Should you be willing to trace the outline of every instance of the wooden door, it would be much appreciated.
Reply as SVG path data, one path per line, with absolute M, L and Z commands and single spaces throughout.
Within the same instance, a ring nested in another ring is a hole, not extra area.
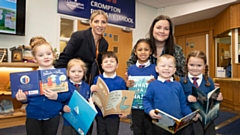
M 198 34 L 200 35 L 189 36 L 191 37 L 186 37 L 186 43 L 185 52 L 186 58 L 187 56 L 191 51 L 195 50 L 199 50 L 205 53 L 206 55 L 206 34 Z
M 231 56 L 230 51 L 230 45 L 228 44 L 224 44 L 218 43 L 217 48 L 218 53 L 217 54 L 217 66 L 220 67 L 221 67 L 222 64 L 224 59 L 229 58 Z

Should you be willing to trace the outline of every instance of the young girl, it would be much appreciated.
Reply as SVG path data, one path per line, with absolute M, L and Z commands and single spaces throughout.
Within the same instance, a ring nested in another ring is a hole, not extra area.
M 182 77 L 180 81 L 180 82 L 182 85 L 186 95 L 188 102 L 197 102 L 196 97 L 195 97 L 191 95 L 193 86 L 198 88 L 198 89 L 203 91 L 206 95 L 215 88 L 214 84 L 211 78 L 208 77 L 208 65 L 206 65 L 206 56 L 202 51 L 196 50 L 191 52 L 190 52 L 187 58 L 186 64 L 185 67 L 185 77 Z M 210 124 L 206 129 L 203 128 L 201 123 L 199 119 L 197 122 L 195 122 L 192 124 L 193 132 L 195 132 L 191 134 L 198 135 L 216 135 L 216 133 L 214 124 L 213 120 Z M 218 101 L 221 101 L 223 98 L 221 93 L 220 93 L 217 98 Z M 204 70 L 205 68 L 205 74 L 203 75 L 202 73 Z
M 72 59 L 68 62 L 67 69 L 67 74 L 69 78 L 69 84 L 68 82 L 69 88 L 69 92 L 70 90 L 71 94 L 76 90 L 87 100 L 90 98 L 90 89 L 89 85 L 85 82 L 84 83 L 83 79 L 86 75 L 87 71 L 87 69 L 86 65 L 82 60 L 78 59 Z M 78 134 L 74 128 L 70 125 L 67 120 L 64 119 L 64 124 L 62 130 L 62 135 L 78 135 Z M 64 112 L 67 113 L 71 111 L 68 105 L 65 105 L 63 109 Z M 66 104 L 70 101 L 68 100 Z
M 19 89 L 16 95 L 16 99 L 23 102 L 28 104 L 26 108 L 27 115 L 26 122 L 26 131 L 28 135 L 53 135 L 57 134 L 57 132 L 59 121 L 60 116 L 59 113 L 62 109 L 63 105 L 61 102 L 63 102 L 70 98 L 70 96 L 71 96 L 69 92 L 58 93 L 54 92 L 49 89 L 44 90 L 44 95 L 41 95 L 33 97 L 27 97 L 23 91 Z M 54 53 L 52 48 L 51 45 L 43 40 L 37 40 L 32 43 L 32 56 L 33 54 L 35 60 L 39 65 L 39 70 L 48 69 L 53 69 Z
M 134 53 L 137 60 L 136 64 L 129 67 L 128 70 L 128 76 L 153 76 L 153 78 L 157 78 L 157 74 L 155 70 L 155 64 L 151 64 L 149 60 L 149 57 L 152 53 L 152 49 L 151 47 L 148 39 L 139 39 L 134 47 Z M 148 135 L 152 134 L 152 124 L 151 119 L 148 114 L 145 114 L 143 108 L 139 108 L 141 109 L 132 109 L 132 122 L 133 131 L 134 135 Z M 132 80 L 127 80 L 126 84 L 128 88 L 129 87 L 133 87 L 134 83 L 134 81 Z M 145 91 L 142 92 L 137 95 L 144 95 L 145 93 Z M 137 96 L 136 96 L 134 97 L 139 97 Z

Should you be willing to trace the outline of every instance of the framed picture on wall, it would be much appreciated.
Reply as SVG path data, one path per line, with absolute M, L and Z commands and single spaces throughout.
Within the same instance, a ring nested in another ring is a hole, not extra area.
M 23 60 L 22 53 L 22 49 L 15 49 L 13 50 L 12 51 L 12 62 L 22 62 Z

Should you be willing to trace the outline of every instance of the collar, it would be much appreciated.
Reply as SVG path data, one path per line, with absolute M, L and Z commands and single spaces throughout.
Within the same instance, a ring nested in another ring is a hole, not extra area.
M 167 79 L 164 79 L 158 76 L 157 80 L 158 80 L 164 83 L 166 80 Z M 172 82 L 173 82 L 173 78 L 172 76 L 169 80 Z
M 39 70 L 46 70 L 44 69 L 39 66 L 38 69 Z M 53 65 L 51 68 L 48 69 L 55 69 Z
M 203 76 L 203 74 L 197 75 L 199 76 L 194 76 L 189 73 L 188 74 L 189 80 L 192 80 L 192 78 L 197 77 L 199 79 L 197 80 L 202 80 Z
M 150 67 L 150 63 L 151 64 L 149 59 L 146 63 L 140 64 L 138 60 L 137 59 L 136 66 L 139 67 L 139 65 L 144 65 L 144 68 L 148 67 L 149 65 Z
M 112 78 L 112 79 L 116 77 L 116 72 L 111 76 L 107 76 L 104 71 L 103 76 L 105 78 Z
M 81 81 L 78 83 L 76 83 L 70 79 L 69 80 L 70 82 L 75 85 L 76 84 L 77 84 L 81 85 L 82 83 L 82 81 Z

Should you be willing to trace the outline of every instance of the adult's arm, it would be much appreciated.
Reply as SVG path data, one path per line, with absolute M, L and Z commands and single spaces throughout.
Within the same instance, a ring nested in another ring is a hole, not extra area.
M 75 58 L 73 57 L 77 54 L 75 54 L 77 51 L 79 47 L 81 40 L 82 39 L 80 33 L 78 32 L 74 32 L 76 33 L 73 33 L 70 39 L 67 44 L 67 45 L 64 49 L 62 53 L 60 54 L 59 58 L 54 65 L 56 69 L 57 68 L 66 68 L 67 64 L 70 59 Z

